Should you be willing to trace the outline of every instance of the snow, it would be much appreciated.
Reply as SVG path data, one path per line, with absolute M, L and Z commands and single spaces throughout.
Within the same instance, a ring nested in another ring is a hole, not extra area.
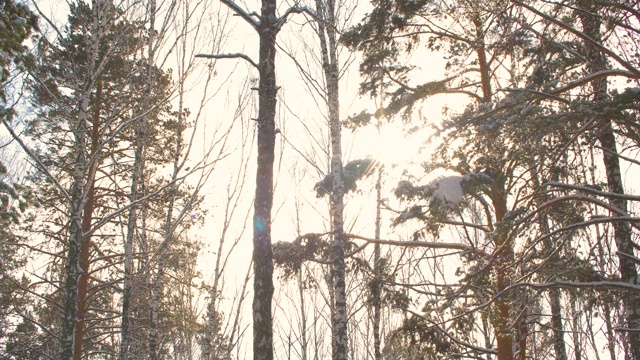
M 440 200 L 444 203 L 448 203 L 457 204 L 461 202 L 464 198 L 464 194 L 461 186 L 461 182 L 465 179 L 461 176 L 449 176 L 436 180 L 431 185 L 438 188 L 434 191 L 433 198 L 436 198 Z

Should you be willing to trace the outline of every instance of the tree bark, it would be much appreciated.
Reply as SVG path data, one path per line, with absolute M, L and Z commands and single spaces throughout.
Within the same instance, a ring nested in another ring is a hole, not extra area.
M 91 159 L 87 175 L 86 196 L 86 202 L 83 213 L 83 220 L 82 225 L 83 233 L 87 233 L 91 228 L 95 203 L 95 172 L 99 163 L 97 151 L 99 146 L 100 136 L 100 118 L 102 95 L 102 86 L 98 80 L 95 99 L 93 102 L 93 113 L 91 135 L 90 155 L 89 159 Z M 90 268 L 90 258 L 91 236 L 84 236 L 82 240 L 79 261 L 82 272 L 78 282 L 78 320 L 76 325 L 74 345 L 74 360 L 80 360 L 82 357 L 86 323 L 85 319 L 87 308 L 86 299 L 88 291 L 88 284 Z
M 131 320 L 130 316 L 132 295 L 133 247 L 135 234 L 137 230 L 138 206 L 132 206 L 129 211 L 127 227 L 127 234 L 124 249 L 124 271 L 121 333 L 120 360 L 127 360 L 129 357 L 130 327 Z M 143 115 L 136 126 L 135 134 L 134 166 L 131 183 L 130 198 L 130 203 L 134 203 L 141 196 L 146 195 L 142 192 L 144 179 L 144 171 L 146 164 L 146 156 L 145 156 L 147 136 L 147 115 Z M 142 114 L 146 113 L 150 105 L 148 102 L 152 91 L 153 79 L 152 69 L 155 58 L 155 27 L 156 5 L 155 0 L 151 0 L 148 4 L 149 10 L 149 26 L 147 44 L 148 52 L 145 91 L 146 98 L 140 110 Z
M 337 52 L 337 41 L 335 25 L 336 5 L 334 0 L 321 1 L 323 0 L 316 0 L 317 15 L 323 20 L 317 22 L 322 55 L 322 62 L 326 86 L 326 94 L 330 132 L 331 151 L 330 170 L 333 182 L 330 205 L 331 219 L 331 227 L 333 236 L 332 253 L 333 258 L 331 274 L 333 280 L 334 306 L 332 320 L 332 360 L 346 360 L 348 356 L 347 310 L 346 293 L 346 279 L 344 221 L 344 192 L 342 176 L 341 130 L 342 126 L 339 115 L 339 74 Z
M 273 360 L 272 296 L 274 291 L 273 278 L 273 262 L 271 234 L 271 213 L 273 201 L 273 171 L 275 140 L 275 122 L 277 89 L 275 71 L 276 36 L 278 31 L 275 21 L 276 0 L 262 0 L 261 15 L 261 21 L 258 30 L 260 42 L 259 55 L 259 86 L 258 90 L 259 100 L 259 105 L 257 124 L 258 140 L 257 169 L 253 224 L 253 231 L 254 295 L 252 307 L 253 315 L 253 355 L 255 360 Z
M 382 295 L 382 276 L 383 266 L 381 256 L 381 244 L 374 244 L 374 262 L 373 271 L 374 275 L 373 300 L 373 308 L 374 312 L 373 321 L 374 351 L 374 360 L 382 360 L 381 345 L 381 317 L 382 303 L 381 299 Z M 381 166 L 378 170 L 378 175 L 375 188 L 376 188 L 376 206 L 375 229 L 375 239 L 380 239 L 381 235 L 381 209 L 382 205 L 381 190 L 382 174 L 383 170 Z
M 497 360 L 513 360 L 513 338 L 510 330 L 512 327 L 510 323 L 511 318 L 511 305 L 508 296 L 504 294 L 496 299 L 494 308 L 495 310 L 493 322 L 498 354 Z M 500 232 L 496 234 L 495 245 L 497 258 L 495 268 L 495 283 L 497 292 L 501 292 L 510 285 L 510 278 L 509 273 L 512 271 L 510 266 L 513 259 L 513 246 L 504 230 L 497 230 Z M 501 188 L 494 192 L 492 199 L 494 207 L 497 225 L 502 222 L 507 212 L 506 197 L 502 188 L 505 185 L 501 183 L 496 186 Z
M 98 52 L 98 46 L 100 38 L 100 0 L 93 0 L 92 5 L 92 17 L 91 36 L 89 52 L 87 59 L 85 77 L 78 100 L 78 116 L 74 134 L 75 158 L 71 190 L 69 242 L 67 256 L 65 286 L 65 298 L 64 313 L 60 338 L 60 360 L 74 360 L 76 350 L 75 345 L 76 339 L 75 334 L 78 321 L 78 289 L 79 280 L 83 273 L 80 262 L 80 256 L 83 240 L 83 216 L 87 194 L 86 174 L 88 168 L 86 152 L 87 138 L 87 121 L 89 121 L 89 102 L 96 78 L 95 70 Z

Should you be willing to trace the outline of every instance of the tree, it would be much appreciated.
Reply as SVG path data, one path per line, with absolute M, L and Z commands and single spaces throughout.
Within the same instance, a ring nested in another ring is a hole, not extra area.
M 291 13 L 300 13 L 309 10 L 298 6 L 290 7 L 282 16 L 276 16 L 276 0 L 262 0 L 261 14 L 253 18 L 254 13 L 250 14 L 234 2 L 229 0 L 221 1 L 257 31 L 260 40 L 259 47 L 259 59 L 257 63 L 245 54 L 224 54 L 198 55 L 209 58 L 241 58 L 252 64 L 259 72 L 257 129 L 258 127 L 256 189 L 254 202 L 253 235 L 254 292 L 253 305 L 253 347 L 254 359 L 273 359 L 273 328 L 271 311 L 274 287 L 273 282 L 273 257 L 271 245 L 271 212 L 273 204 L 273 169 L 276 127 L 275 129 L 276 99 L 277 91 L 275 67 L 276 41 L 277 35 Z

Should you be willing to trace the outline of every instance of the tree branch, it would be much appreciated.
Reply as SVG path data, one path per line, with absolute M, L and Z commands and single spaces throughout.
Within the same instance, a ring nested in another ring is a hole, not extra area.
M 433 242 L 408 241 L 377 239 L 351 234 L 343 234 L 347 238 L 363 240 L 369 243 L 400 246 L 407 247 L 422 247 L 436 249 L 445 249 L 467 251 L 475 253 L 484 256 L 488 256 L 488 254 L 481 250 L 465 244 L 457 243 Z
M 275 23 L 275 28 L 279 31 L 286 22 L 289 15 L 294 14 L 306 13 L 317 21 L 324 23 L 326 22 L 319 17 L 314 11 L 305 6 L 294 5 L 286 10 L 284 14 L 278 18 L 278 19 Z
M 245 60 L 250 63 L 253 67 L 257 69 L 259 68 L 257 64 L 247 55 L 242 53 L 228 53 L 224 54 L 199 54 L 195 55 L 195 57 L 202 58 L 214 59 L 235 58 L 240 58 Z
M 527 9 L 537 15 L 553 23 L 575 35 L 591 43 L 603 52 L 614 59 L 631 73 L 635 74 L 635 78 L 640 77 L 640 70 L 639 70 L 616 54 L 611 50 L 582 32 L 574 28 L 568 24 L 539 10 L 532 6 L 518 0 L 510 0 L 514 3 Z
M 48 169 L 37 156 L 22 140 L 15 132 L 2 115 L 2 122 L 14 140 L 16 140 L 21 147 L 27 154 L 29 157 L 35 161 L 40 171 L 44 172 L 46 176 L 50 179 L 55 186 L 61 193 L 64 197 L 66 201 L 70 202 L 71 198 L 69 194 L 62 186 L 54 176 L 50 173 Z
M 248 13 L 242 8 L 233 1 L 231 0 L 221 0 L 222 3 L 226 5 L 233 10 L 236 14 L 244 19 L 248 23 L 257 31 L 261 24 L 261 20 L 253 19 L 252 16 L 253 13 Z

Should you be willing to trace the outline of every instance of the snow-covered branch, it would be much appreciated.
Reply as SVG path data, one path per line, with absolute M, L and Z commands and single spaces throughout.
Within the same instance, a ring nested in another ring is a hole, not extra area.
M 590 289 L 601 290 L 620 289 L 627 290 L 640 291 L 640 285 L 619 281 L 604 281 L 578 282 L 557 280 L 543 283 L 517 283 L 505 288 L 498 296 L 503 294 L 508 291 L 520 287 L 528 287 L 536 289 L 563 288 Z
M 286 10 L 284 14 L 278 18 L 278 19 L 275 23 L 276 30 L 280 30 L 285 23 L 286 23 L 287 19 L 291 14 L 295 14 L 306 13 L 317 21 L 324 22 L 324 20 L 319 17 L 314 11 L 305 6 L 294 5 Z
M 640 79 L 640 71 L 636 71 L 634 72 L 621 69 L 604 69 L 584 76 L 550 92 L 549 95 L 554 96 L 563 93 L 567 91 L 591 82 L 604 78 L 617 76 L 624 77 L 631 79 Z
M 637 196 L 625 194 L 621 194 L 608 192 L 597 190 L 591 187 L 569 184 L 558 182 L 551 181 L 544 184 L 543 186 L 550 186 L 581 191 L 609 198 L 616 198 L 634 201 L 640 201 L 640 196 Z
M 587 41 L 615 60 L 629 71 L 628 74 L 634 74 L 633 78 L 637 79 L 640 75 L 640 70 L 635 67 L 631 64 L 623 59 L 608 48 L 604 46 L 599 42 L 583 33 L 583 32 L 576 29 L 570 25 L 555 17 L 549 15 L 537 9 L 533 6 L 518 0 L 510 0 L 514 3 L 525 8 L 548 21 L 557 25 L 582 39 Z M 592 76 L 590 74 L 586 77 Z M 622 69 L 617 71 L 623 71 Z M 557 94 L 557 91 L 553 92 Z M 561 91 L 567 90 L 565 89 Z
M 570 231 L 585 227 L 592 225 L 600 224 L 604 223 L 621 222 L 627 222 L 633 226 L 636 224 L 640 223 L 640 218 L 636 217 L 630 217 L 626 216 L 624 217 L 595 217 L 589 220 L 572 224 L 558 229 L 551 232 L 537 239 L 539 241 L 549 238 L 553 237 L 555 235 L 563 232 Z
M 488 254 L 481 250 L 471 246 L 459 243 L 435 242 L 409 241 L 377 239 L 375 239 L 352 234 L 344 234 L 347 238 L 363 240 L 368 243 L 399 246 L 410 247 L 422 247 L 434 249 L 444 249 L 466 251 L 478 254 L 482 256 L 488 256 Z
M 569 195 L 555 198 L 549 200 L 538 206 L 538 210 L 540 210 L 553 205 L 560 202 L 571 200 L 577 200 L 589 202 L 591 203 L 607 209 L 621 216 L 630 216 L 627 212 L 613 205 L 601 200 L 585 195 L 578 194 Z
M 240 58 L 247 61 L 248 62 L 254 67 L 258 70 L 258 66 L 248 55 L 241 53 L 228 53 L 224 54 L 198 54 L 194 57 L 205 58 L 214 59 L 235 58 Z
M 231 0 L 221 0 L 222 3 L 226 5 L 234 11 L 237 15 L 241 17 L 255 29 L 258 30 L 258 28 L 261 24 L 260 20 L 251 18 L 253 13 L 249 13 L 233 1 Z

